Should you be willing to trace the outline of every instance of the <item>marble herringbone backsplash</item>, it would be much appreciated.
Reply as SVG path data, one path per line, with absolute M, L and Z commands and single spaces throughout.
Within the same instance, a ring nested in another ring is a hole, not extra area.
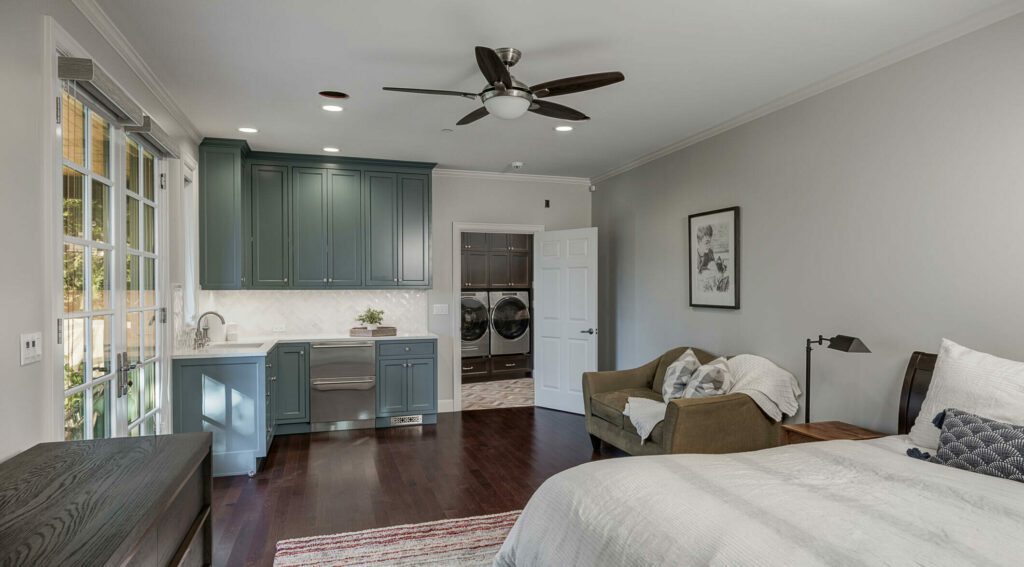
M 242 291 L 199 291 L 197 295 L 197 313 L 212 310 L 219 312 L 231 323 L 237 323 L 240 338 L 259 337 L 282 333 L 274 330 L 283 326 L 286 334 L 306 333 L 315 334 L 344 333 L 357 324 L 354 318 L 369 307 L 385 310 L 385 325 L 398 327 L 400 332 L 427 333 L 428 306 L 426 293 L 422 291 L 298 290 L 246 290 Z

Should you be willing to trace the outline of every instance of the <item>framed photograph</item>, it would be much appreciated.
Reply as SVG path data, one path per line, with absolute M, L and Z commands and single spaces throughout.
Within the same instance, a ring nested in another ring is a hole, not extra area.
M 689 215 L 689 250 L 690 306 L 730 309 L 739 309 L 739 206 Z

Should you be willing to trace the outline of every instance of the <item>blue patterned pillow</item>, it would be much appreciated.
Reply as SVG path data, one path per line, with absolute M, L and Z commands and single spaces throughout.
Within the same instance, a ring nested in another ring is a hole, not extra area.
M 1016 426 L 988 419 L 956 409 L 948 409 L 936 416 L 934 424 L 941 429 L 938 449 L 929 461 L 965 470 L 1020 482 L 1024 482 L 1024 426 Z

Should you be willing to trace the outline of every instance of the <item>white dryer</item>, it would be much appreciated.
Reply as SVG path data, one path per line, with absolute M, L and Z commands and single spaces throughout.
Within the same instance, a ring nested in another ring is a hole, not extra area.
M 525 354 L 530 352 L 532 323 L 531 318 L 529 292 L 525 291 L 493 291 L 489 293 L 490 311 L 490 355 Z

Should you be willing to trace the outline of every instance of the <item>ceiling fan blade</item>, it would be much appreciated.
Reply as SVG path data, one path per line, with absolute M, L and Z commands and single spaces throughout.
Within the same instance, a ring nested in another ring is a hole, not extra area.
M 383 87 L 383 90 L 388 91 L 436 95 L 457 96 L 475 100 L 478 96 L 477 94 L 458 91 L 440 90 L 391 87 Z
M 458 121 L 456 125 L 466 125 L 476 121 L 488 115 L 487 107 L 481 107 L 468 114 Z
M 553 118 L 574 121 L 580 121 L 589 120 L 590 118 L 584 114 L 576 110 L 569 107 L 548 101 L 540 100 L 534 100 L 529 110 L 534 113 Z
M 501 82 L 506 87 L 511 87 L 512 83 L 509 71 L 498 56 L 493 49 L 481 46 L 475 46 L 475 53 L 478 65 L 489 85 L 493 85 L 497 82 Z
M 598 88 L 619 82 L 624 80 L 624 75 L 620 72 L 606 72 L 566 78 L 546 82 L 531 87 L 534 96 L 540 98 L 569 94 Z

